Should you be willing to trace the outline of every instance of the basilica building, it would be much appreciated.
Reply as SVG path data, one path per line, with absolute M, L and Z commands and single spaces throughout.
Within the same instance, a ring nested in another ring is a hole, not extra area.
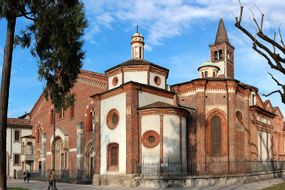
M 199 78 L 169 86 L 167 82 L 169 71 L 168 69 L 144 59 L 144 36 L 139 32 L 134 33 L 131 38 L 131 59 L 106 70 L 104 74 L 82 70 L 75 85 L 71 91 L 76 97 L 76 102 L 66 110 L 62 110 L 56 114 L 56 128 L 54 137 L 52 124 L 54 110 L 53 105 L 41 95 L 29 114 L 30 125 L 32 125 L 32 136 L 23 137 L 26 145 L 31 138 L 34 147 L 32 165 L 33 170 L 41 172 L 52 169 L 52 154 L 55 152 L 55 169 L 62 172 L 67 171 L 70 177 L 86 176 L 93 180 L 93 184 L 108 184 L 113 183 L 128 184 L 135 175 L 142 174 L 150 170 L 153 175 L 159 175 L 165 172 L 172 172 L 178 175 L 215 174 L 237 173 L 247 167 L 234 164 L 239 162 L 251 161 L 284 160 L 284 130 L 283 116 L 279 108 L 273 106 L 269 100 L 263 102 L 258 92 L 258 88 L 241 82 L 234 78 L 234 46 L 230 43 L 222 18 L 219 23 L 215 41 L 210 47 L 210 59 L 201 64 L 197 71 Z M 54 152 L 52 148 L 53 141 L 56 147 Z M 160 167 L 149 168 L 156 165 Z

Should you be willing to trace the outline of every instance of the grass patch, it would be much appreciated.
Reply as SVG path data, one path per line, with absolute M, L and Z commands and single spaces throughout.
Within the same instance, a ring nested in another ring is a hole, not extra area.
M 284 190 L 285 188 L 285 183 L 283 183 L 270 187 L 263 189 L 264 190 Z
M 28 190 L 30 189 L 22 188 L 9 188 L 6 190 Z

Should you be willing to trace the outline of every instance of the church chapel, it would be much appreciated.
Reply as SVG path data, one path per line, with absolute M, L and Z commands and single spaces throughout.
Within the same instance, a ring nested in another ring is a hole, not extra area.
M 41 95 L 29 114 L 34 146 L 34 157 L 30 167 L 37 171 L 44 171 L 52 169 L 52 154 L 55 152 L 55 168 L 59 171 L 68 171 L 70 176 L 75 175 L 88 176 L 93 180 L 93 184 L 108 184 L 114 181 L 124 184 L 129 183 L 135 174 L 142 174 L 149 169 L 153 175 L 159 175 L 164 172 L 174 172 L 178 175 L 215 174 L 237 173 L 237 170 L 241 171 L 244 167 L 235 163 L 250 161 L 284 160 L 284 118 L 279 108 L 273 106 L 269 100 L 263 102 L 258 92 L 258 88 L 241 82 L 234 78 L 234 47 L 230 42 L 222 18 L 219 23 L 215 41 L 210 47 L 210 59 L 201 64 L 197 72 L 198 78 L 193 80 L 169 86 L 167 81 L 170 70 L 144 59 L 144 36 L 139 32 L 134 33 L 131 38 L 131 59 L 106 70 L 104 74 L 82 70 L 71 92 L 75 94 L 76 100 L 74 104 L 66 110 L 56 113 L 56 128 L 54 137 L 53 130 L 53 105 Z M 154 170 L 149 166 L 160 166 Z M 51 147 L 55 142 L 55 151 Z M 25 142 L 30 139 L 23 137 Z

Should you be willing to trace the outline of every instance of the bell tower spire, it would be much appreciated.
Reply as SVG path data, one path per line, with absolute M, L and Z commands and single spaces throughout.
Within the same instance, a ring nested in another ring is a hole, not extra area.
M 139 60 L 143 60 L 144 58 L 144 39 L 143 35 L 139 32 L 138 26 L 136 26 L 136 33 L 133 34 L 131 38 L 131 58 L 134 59 Z
M 219 78 L 227 78 L 234 79 L 234 47 L 230 44 L 229 40 L 224 23 L 222 17 L 219 22 L 219 23 L 216 35 L 215 43 L 211 45 L 210 44 L 211 62 L 212 62 L 220 68 L 218 75 Z

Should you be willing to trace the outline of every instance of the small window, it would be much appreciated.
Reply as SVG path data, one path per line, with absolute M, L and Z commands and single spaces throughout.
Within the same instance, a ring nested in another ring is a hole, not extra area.
M 155 84 L 159 86 L 161 84 L 161 80 L 159 76 L 155 76 L 154 79 Z
M 222 50 L 219 50 L 218 57 L 218 59 L 222 59 L 223 58 L 222 54 Z
M 18 154 L 14 154 L 14 165 L 19 165 L 20 163 L 20 155 Z
M 147 148 L 152 148 L 156 147 L 159 143 L 160 142 L 160 138 L 159 134 L 155 131 L 151 130 L 147 130 L 149 131 L 146 131 L 143 135 L 141 140 L 143 145 Z
M 242 124 L 243 124 L 243 122 L 242 113 L 239 111 L 236 112 L 236 117 L 238 121 Z
M 53 108 L 50 112 L 50 124 L 53 124 L 54 112 Z
M 208 76 L 208 71 L 205 71 L 205 78 L 209 77 Z
M 40 128 L 38 126 L 36 129 L 36 143 L 39 143 L 40 141 Z
M 218 60 L 219 56 L 218 57 L 218 52 L 216 50 L 214 53 L 214 59 L 217 60 Z
M 14 141 L 20 141 L 20 131 L 16 130 L 14 133 Z
M 118 84 L 118 77 L 116 76 L 114 77 L 113 77 L 112 81 L 112 85 L 115 86 Z
M 107 124 L 108 128 L 112 130 L 116 128 L 119 122 L 119 112 L 115 109 L 111 109 L 113 110 L 110 110 L 107 116 Z
M 202 78 L 204 78 L 204 72 L 202 72 Z
M 108 145 L 108 170 L 113 171 L 115 171 L 119 169 L 119 145 L 116 143 L 112 143 Z
M 90 132 L 94 131 L 95 127 L 95 111 L 96 110 L 92 109 L 87 113 L 86 122 L 86 132 Z

